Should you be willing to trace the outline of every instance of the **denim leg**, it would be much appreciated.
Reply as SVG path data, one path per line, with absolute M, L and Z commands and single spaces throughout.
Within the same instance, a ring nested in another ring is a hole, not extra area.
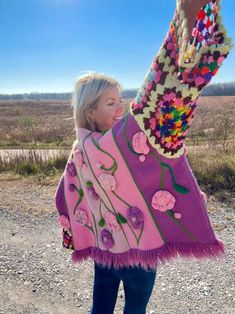
M 113 314 L 116 302 L 120 281 L 120 280 L 112 271 L 112 269 L 105 268 L 95 263 L 94 283 L 93 288 L 93 302 L 92 309 L 90 314 Z
M 145 271 L 144 269 L 137 267 L 133 267 L 135 268 L 123 269 L 124 273 L 123 274 L 123 283 L 125 295 L 125 301 L 124 314 L 145 314 L 148 302 L 152 293 L 156 276 L 156 271 Z

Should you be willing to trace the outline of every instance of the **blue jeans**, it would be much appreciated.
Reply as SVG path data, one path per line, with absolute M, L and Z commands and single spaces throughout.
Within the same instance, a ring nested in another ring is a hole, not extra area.
M 120 282 L 122 279 L 125 296 L 124 314 L 142 314 L 146 313 L 146 308 L 152 292 L 156 275 L 156 271 L 146 271 L 140 267 L 122 268 L 116 271 L 113 267 L 109 269 L 95 263 L 95 267 L 93 291 L 93 305 L 90 314 L 113 314 L 116 302 Z

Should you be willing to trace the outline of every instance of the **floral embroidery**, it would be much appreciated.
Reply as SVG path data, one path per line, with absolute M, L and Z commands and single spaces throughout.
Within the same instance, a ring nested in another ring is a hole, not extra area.
M 101 169 L 102 165 L 100 162 L 96 162 L 95 164 L 98 169 Z
M 69 184 L 69 190 L 70 192 L 74 192 L 76 190 L 76 186 L 73 184 Z
M 87 213 L 86 210 L 79 208 L 77 208 L 74 213 L 74 218 L 77 224 L 85 226 L 84 225 L 87 223 L 88 219 Z
M 110 174 L 106 173 L 102 173 L 99 177 L 99 182 L 103 189 L 105 189 L 107 191 L 114 191 L 116 188 L 116 181 L 114 177 Z
M 148 154 L 150 150 L 148 145 L 147 144 L 147 136 L 143 133 L 145 132 L 138 132 L 133 136 L 132 143 L 134 151 L 140 154 Z
M 93 200 L 98 200 L 99 199 L 99 195 L 97 194 L 93 186 L 89 186 L 88 185 L 87 190 L 89 194 Z
M 83 154 L 80 150 L 76 150 L 74 153 L 76 162 L 79 168 L 80 167 L 83 165 L 84 159 Z
M 72 160 L 69 160 L 66 167 L 66 171 L 67 171 L 69 175 L 73 177 L 76 176 L 76 169 L 74 164 Z
M 114 245 L 114 241 L 112 235 L 107 229 L 103 229 L 101 232 L 101 240 L 104 246 L 108 249 L 112 248 Z
M 138 229 L 142 228 L 142 227 L 144 223 L 144 216 L 142 212 L 136 207 L 131 207 L 127 209 L 127 219 L 128 221 L 134 229 Z
M 145 155 L 141 155 L 140 157 L 139 155 L 139 160 L 142 162 L 144 162 L 146 158 Z
M 66 230 L 68 230 L 70 228 L 70 224 L 68 216 L 64 215 L 60 215 L 57 219 L 58 224 L 63 228 Z
M 107 228 L 111 231 L 115 231 L 116 232 L 120 230 L 120 226 L 118 222 L 117 221 L 116 216 L 112 213 L 107 211 L 105 215 L 105 219 L 107 224 Z
M 174 213 L 174 217 L 177 219 L 180 219 L 182 217 L 181 213 Z
M 162 212 L 164 212 L 173 208 L 175 204 L 175 197 L 169 192 L 165 190 L 159 190 L 153 195 L 152 202 L 151 204 L 153 208 L 158 210 Z

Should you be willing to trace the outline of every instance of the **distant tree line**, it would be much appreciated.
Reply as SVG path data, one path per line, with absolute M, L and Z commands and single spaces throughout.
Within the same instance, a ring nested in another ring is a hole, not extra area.
M 229 82 L 227 83 L 222 83 L 212 84 L 205 88 L 202 92 L 202 96 L 234 96 L 235 94 L 235 82 Z
M 13 94 L 0 94 L 0 100 L 54 100 L 70 100 L 72 96 L 72 93 L 41 93 L 33 92 L 35 93 Z M 208 86 L 203 90 L 202 95 L 203 96 L 235 96 L 235 82 L 230 82 L 228 83 L 222 83 L 212 84 Z M 125 98 L 134 98 L 138 92 L 138 88 L 134 89 L 134 88 L 130 89 L 124 89 L 122 92 L 122 97 Z

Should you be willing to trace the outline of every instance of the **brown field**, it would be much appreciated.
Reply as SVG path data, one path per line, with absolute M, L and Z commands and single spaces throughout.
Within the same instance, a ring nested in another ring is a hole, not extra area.
M 0 147 L 54 147 L 70 147 L 75 137 L 73 120 L 68 118 L 72 117 L 72 109 L 69 101 L 55 101 L 51 100 L 47 101 L 14 100 L 10 101 L 0 101 Z M 234 120 L 235 114 L 235 96 L 223 96 L 219 97 L 201 97 L 199 103 L 192 126 L 188 135 L 188 139 L 194 143 L 222 141 L 232 142 L 235 138 L 235 124 Z M 126 98 L 125 102 L 127 106 L 131 100 Z

